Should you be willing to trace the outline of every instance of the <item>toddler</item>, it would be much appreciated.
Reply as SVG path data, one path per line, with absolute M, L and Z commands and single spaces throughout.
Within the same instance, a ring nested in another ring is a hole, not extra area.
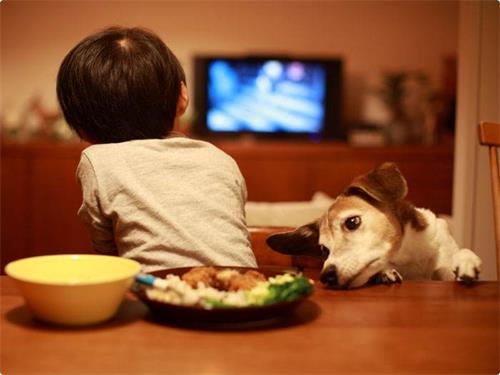
M 188 138 L 174 132 L 175 125 L 188 106 L 188 96 L 184 72 L 177 59 L 165 44 L 154 33 L 138 28 L 110 28 L 86 38 L 73 48 L 63 60 L 57 78 L 57 96 L 67 123 L 83 139 L 93 144 L 83 151 L 77 171 L 77 176 L 83 192 L 83 202 L 77 214 L 89 229 L 95 251 L 103 254 L 118 255 L 139 261 L 147 272 L 174 267 L 204 265 L 256 266 L 256 261 L 251 248 L 245 218 L 246 185 L 237 165 L 231 157 L 209 143 Z

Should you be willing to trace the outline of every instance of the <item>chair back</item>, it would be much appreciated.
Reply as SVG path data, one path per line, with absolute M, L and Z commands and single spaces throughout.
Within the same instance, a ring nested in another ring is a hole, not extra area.
M 493 202 L 495 229 L 495 235 L 497 255 L 497 280 L 500 281 L 500 180 L 499 165 L 497 149 L 500 145 L 500 123 L 485 122 L 481 122 L 478 127 L 480 144 L 489 147 L 489 158 L 491 183 Z

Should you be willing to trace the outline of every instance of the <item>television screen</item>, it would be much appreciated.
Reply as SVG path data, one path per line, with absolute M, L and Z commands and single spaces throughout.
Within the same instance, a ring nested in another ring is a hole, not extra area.
M 241 134 L 246 133 L 257 134 L 306 135 L 319 137 L 325 134 L 328 127 L 335 125 L 328 123 L 340 109 L 340 105 L 335 105 L 332 100 L 340 100 L 340 92 L 333 96 L 331 90 L 340 91 L 340 64 L 317 60 L 281 58 L 277 57 L 259 58 L 214 58 L 203 59 L 203 64 L 197 68 L 198 76 L 196 82 L 198 94 L 196 99 L 201 125 L 210 134 Z M 332 86 L 332 73 L 338 82 Z

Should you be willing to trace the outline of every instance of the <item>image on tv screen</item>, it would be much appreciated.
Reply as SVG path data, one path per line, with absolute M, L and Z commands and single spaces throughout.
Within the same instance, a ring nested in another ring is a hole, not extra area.
M 207 128 L 215 132 L 310 133 L 320 133 L 323 129 L 325 110 L 327 70 L 321 63 L 294 61 L 268 60 L 264 61 L 215 59 L 208 64 L 208 93 Z

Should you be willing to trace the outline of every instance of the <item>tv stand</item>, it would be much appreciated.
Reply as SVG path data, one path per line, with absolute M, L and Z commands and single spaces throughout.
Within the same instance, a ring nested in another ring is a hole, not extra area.
M 408 181 L 410 199 L 418 206 L 430 208 L 437 213 L 451 214 L 453 170 L 453 147 L 451 143 L 427 147 L 408 146 L 390 147 L 351 147 L 345 143 L 331 142 L 314 143 L 306 142 L 254 141 L 245 139 L 238 141 L 212 141 L 236 160 L 246 180 L 249 201 L 285 201 L 310 200 L 314 192 L 322 191 L 332 196 L 339 194 L 354 177 L 385 161 L 393 161 L 397 163 Z M 76 213 L 81 203 L 81 193 L 75 177 L 75 171 L 82 151 L 88 144 L 78 143 L 31 142 L 27 143 L 3 143 L 1 149 L 1 215 L 4 219 L 2 223 L 2 265 L 11 260 L 27 256 L 54 253 L 88 252 L 90 248 L 89 238 Z

